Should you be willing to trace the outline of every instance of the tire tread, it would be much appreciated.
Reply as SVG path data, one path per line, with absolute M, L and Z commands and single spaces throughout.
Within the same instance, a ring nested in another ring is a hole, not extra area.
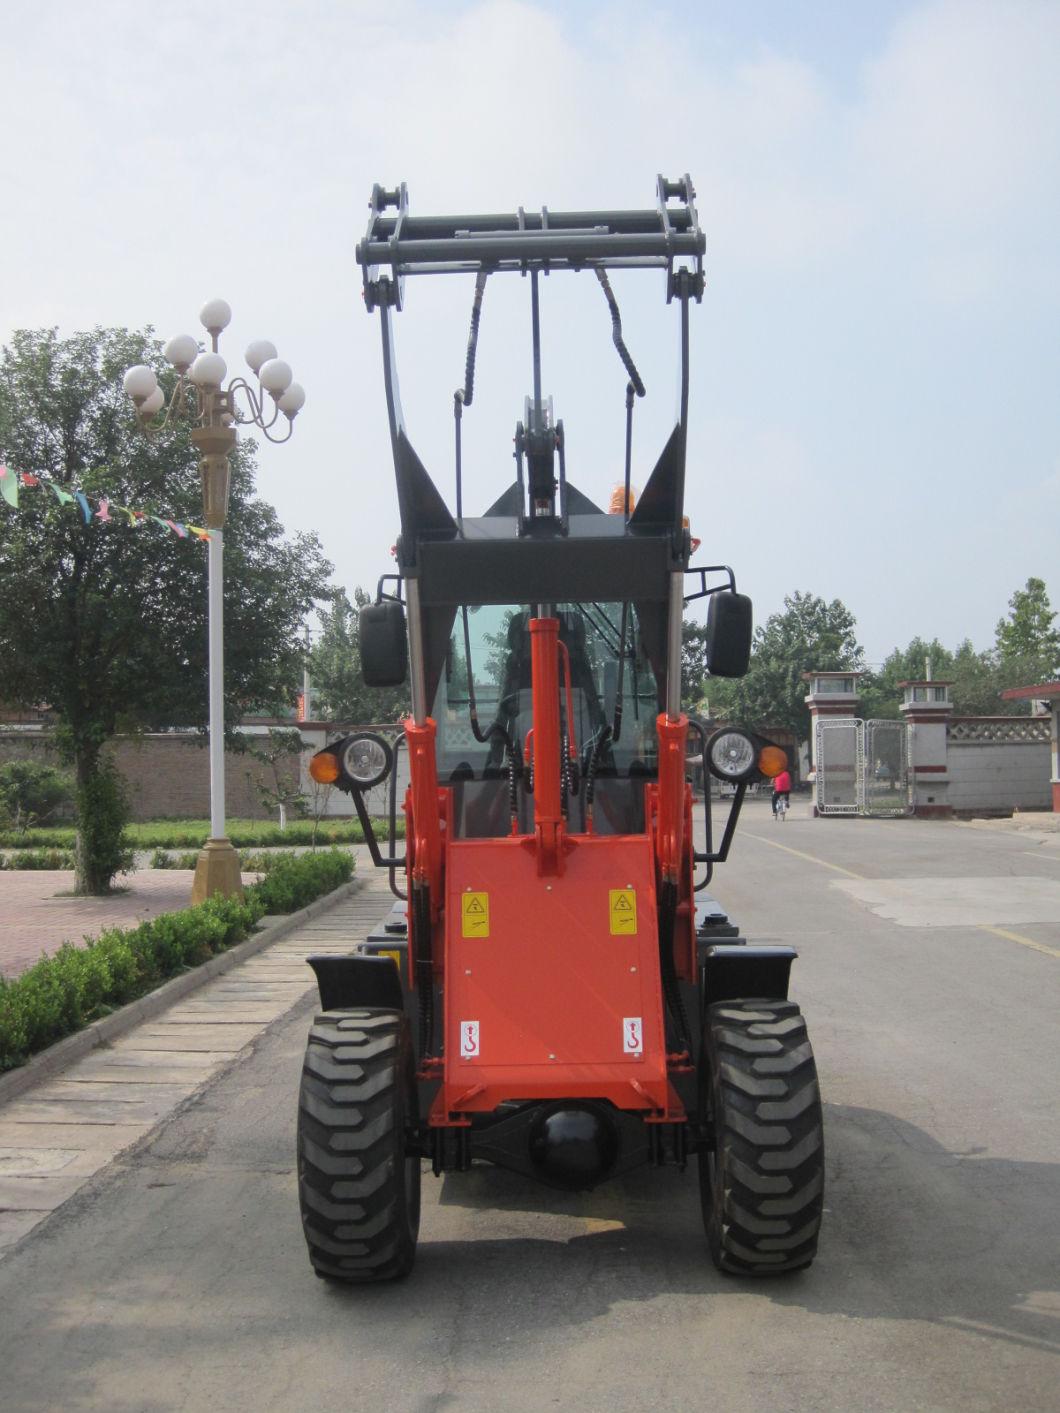
M 700 1154 L 704 1217 L 713 1259 L 722 1271 L 747 1275 L 768 1275 L 805 1268 L 815 1257 L 823 1203 L 823 1140 L 821 1106 L 815 1063 L 800 1008 L 792 1001 L 751 999 L 720 1003 L 707 1007 L 704 1040 L 704 1083 L 712 1097 L 714 1132 L 712 1155 Z
M 408 1022 L 400 1011 L 329 1011 L 316 1015 L 309 1033 L 300 1091 L 298 1121 L 298 1179 L 303 1228 L 313 1269 L 320 1277 L 348 1282 L 382 1281 L 406 1275 L 413 1264 L 418 1223 L 418 1163 L 411 1210 L 405 1196 L 404 1104 L 411 1045 Z M 401 1122 L 402 1133 L 395 1133 L 395 1122 Z

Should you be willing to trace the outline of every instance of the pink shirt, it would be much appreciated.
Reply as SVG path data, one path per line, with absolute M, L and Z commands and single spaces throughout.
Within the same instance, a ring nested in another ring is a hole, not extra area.
M 791 790 L 791 777 L 789 771 L 785 770 L 775 777 L 773 784 L 775 790 L 783 792 Z

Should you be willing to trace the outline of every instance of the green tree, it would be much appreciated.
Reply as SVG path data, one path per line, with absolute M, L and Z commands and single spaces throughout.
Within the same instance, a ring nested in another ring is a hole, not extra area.
M 936 637 L 931 642 L 916 636 L 905 649 L 895 649 L 877 672 L 868 674 L 862 679 L 859 711 L 864 718 L 892 718 L 900 716 L 901 681 L 924 679 L 929 661 L 932 677 L 952 681 L 951 698 L 956 715 L 971 716 L 1027 713 L 1029 702 L 1005 702 L 1000 695 L 1006 687 L 1028 684 L 1035 675 L 1034 661 L 1020 656 L 1005 661 L 996 650 L 977 651 L 969 639 L 962 641 L 954 651 L 947 650 Z
M 257 792 L 262 808 L 278 811 L 280 830 L 286 829 L 288 808 L 303 816 L 308 812 L 308 805 L 301 788 L 300 762 L 304 744 L 301 732 L 296 729 L 270 728 L 265 735 L 252 735 L 247 732 L 236 733 L 232 743 L 238 751 L 256 761 L 264 770 L 256 776 L 251 770 L 246 772 L 247 783 Z
M 204 727 L 208 716 L 205 548 L 195 539 L 176 539 L 147 524 L 87 524 L 43 487 L 24 490 L 18 511 L 0 504 L 0 652 L 4 696 L 16 706 L 48 706 L 59 720 L 59 741 L 75 770 L 79 832 L 77 892 L 107 892 L 121 851 L 121 788 L 105 753 L 108 740 L 120 730 L 179 724 Z M 157 508 L 178 521 L 198 523 L 202 512 L 196 455 L 185 426 L 148 441 L 137 425 L 120 380 L 130 364 L 149 363 L 168 391 L 174 376 L 149 333 L 99 329 L 63 340 L 55 330 L 17 332 L 0 357 L 0 455 L 13 470 L 49 476 L 59 487 L 109 497 L 112 504 Z M 329 567 L 314 534 L 286 540 L 273 508 L 254 496 L 254 446 L 245 440 L 233 455 L 228 527 L 225 534 L 226 718 L 233 723 L 249 703 L 284 708 L 293 698 L 304 654 L 297 631 L 316 600 L 326 596 Z
M 867 672 L 860 682 L 861 693 L 859 711 L 865 719 L 894 719 L 900 716 L 899 709 L 903 695 L 900 682 L 925 679 L 929 672 L 933 678 L 949 679 L 953 676 L 954 654 L 945 648 L 936 637 L 929 642 L 917 635 L 905 649 L 894 648 L 877 672 Z
M 329 607 L 320 610 L 321 633 L 310 654 L 310 674 L 319 715 L 347 723 L 392 722 L 409 710 L 408 684 L 397 688 L 369 688 L 363 682 L 359 638 L 359 609 L 372 602 L 370 596 L 359 587 L 355 587 L 353 604 L 342 588 L 335 593 Z
M 712 684 L 706 667 L 706 624 L 692 620 L 686 620 L 682 626 L 682 702 L 687 709 L 695 709 L 706 697 L 710 697 Z
M 1000 694 L 1005 686 L 1019 685 L 1008 680 L 1010 668 L 998 661 L 997 654 L 991 650 L 977 651 L 969 639 L 964 639 L 953 655 L 952 664 L 943 675 L 953 678 L 951 697 L 956 715 L 974 716 L 1025 713 L 1030 709 L 1029 703 L 1003 701 Z
M 1060 674 L 1060 631 L 1054 625 L 1057 614 L 1052 610 L 1044 581 L 1035 577 L 1029 577 L 1024 588 L 1015 592 L 1009 602 L 1009 616 L 998 621 L 996 629 L 996 649 L 1002 664 L 1015 666 L 1028 680 L 1021 685 L 1031 685 L 1030 678 L 1037 674 L 1039 680 L 1050 680 Z
M 863 662 L 863 651 L 856 638 L 856 619 L 839 599 L 830 602 L 810 593 L 798 591 L 784 598 L 784 611 L 773 614 L 756 629 L 749 670 L 745 678 L 729 682 L 713 679 L 707 684 L 712 715 L 760 727 L 776 726 L 789 728 L 800 742 L 809 736 L 809 713 L 804 700 L 809 688 L 802 675 L 813 670 L 858 670 Z

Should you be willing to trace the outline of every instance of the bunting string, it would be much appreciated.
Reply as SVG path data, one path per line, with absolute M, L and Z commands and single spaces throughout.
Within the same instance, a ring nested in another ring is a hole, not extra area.
M 150 511 L 121 505 L 107 497 L 89 496 L 79 489 L 67 491 L 49 477 L 27 472 L 18 472 L 0 462 L 0 497 L 13 509 L 19 509 L 20 489 L 35 489 L 47 487 L 55 496 L 61 507 L 74 506 L 86 525 L 90 525 L 94 519 L 106 524 L 116 524 L 112 512 L 124 515 L 130 527 L 134 528 L 151 521 L 182 540 L 192 536 L 206 542 L 212 537 L 207 529 L 160 516 Z M 97 506 L 92 510 L 92 502 Z

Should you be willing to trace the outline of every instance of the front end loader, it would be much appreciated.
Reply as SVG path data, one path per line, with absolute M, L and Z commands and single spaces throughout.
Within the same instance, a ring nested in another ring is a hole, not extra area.
M 313 1270 L 323 1278 L 364 1283 L 407 1275 L 416 1257 L 422 1166 L 451 1175 L 485 1161 L 562 1189 L 586 1189 L 646 1165 L 697 1163 L 708 1246 L 720 1270 L 754 1276 L 803 1269 L 815 1256 L 824 1190 L 821 1110 L 813 1056 L 798 1006 L 787 997 L 792 947 L 749 945 L 703 890 L 729 850 L 747 786 L 782 770 L 785 753 L 753 732 L 730 726 L 708 735 L 681 710 L 682 611 L 691 599 L 708 599 L 706 665 L 714 676 L 742 676 L 750 656 L 751 606 L 726 566 L 690 564 L 693 543 L 684 511 L 691 308 L 703 298 L 703 242 L 689 178 L 659 181 L 654 209 L 412 217 L 405 189 L 373 191 L 368 229 L 357 249 L 368 311 L 378 313 L 400 520 L 396 567 L 360 618 L 361 660 L 368 685 L 408 685 L 412 708 L 397 742 L 363 731 L 329 744 L 310 764 L 313 777 L 350 791 L 376 865 L 388 869 L 398 904 L 354 954 L 313 958 L 322 1004 L 309 1035 L 299 1103 L 298 1174 L 303 1224 Z M 541 390 L 540 278 L 570 272 L 599 282 L 627 383 L 625 477 L 605 511 L 567 477 L 563 427 Z M 455 509 L 451 509 L 409 441 L 399 399 L 392 330 L 412 275 L 468 273 L 475 282 L 464 384 L 455 395 Z M 515 478 L 480 516 L 464 514 L 460 428 L 473 397 L 478 331 L 489 280 L 510 274 L 529 282 L 533 388 L 515 431 Z M 675 424 L 635 504 L 632 487 L 632 408 L 645 389 L 626 345 L 608 270 L 659 269 L 677 318 L 681 383 Z M 395 773 L 395 751 L 407 752 L 404 854 L 381 851 L 363 793 Z M 721 837 L 712 830 L 708 771 L 734 789 Z M 703 762 L 704 821 L 694 822 L 689 754 Z

